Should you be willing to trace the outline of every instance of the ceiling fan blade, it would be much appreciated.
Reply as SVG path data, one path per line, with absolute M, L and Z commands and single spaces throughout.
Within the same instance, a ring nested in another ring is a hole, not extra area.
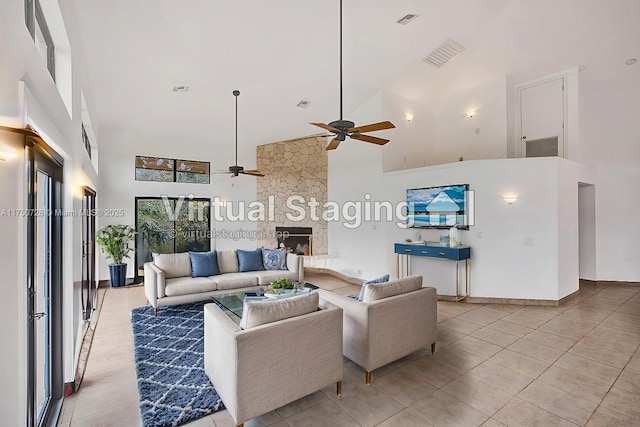
M 347 131 L 352 132 L 358 132 L 363 133 L 382 130 L 390 129 L 395 128 L 394 124 L 388 121 L 381 122 L 362 126 L 352 128 Z
M 309 123 L 316 126 L 317 126 L 334 133 L 338 133 L 341 131 L 338 129 L 323 123 Z
M 332 150 L 336 149 L 339 145 L 341 141 L 336 138 L 334 138 L 328 145 L 326 148 L 326 150 Z
M 259 177 L 264 177 L 265 175 L 261 172 L 257 170 L 245 170 L 241 172 L 239 172 L 248 175 Z
M 359 133 L 355 133 L 350 136 L 353 139 L 361 140 L 366 142 L 375 143 L 373 144 L 383 145 L 390 141 L 389 140 L 368 135 L 364 135 Z

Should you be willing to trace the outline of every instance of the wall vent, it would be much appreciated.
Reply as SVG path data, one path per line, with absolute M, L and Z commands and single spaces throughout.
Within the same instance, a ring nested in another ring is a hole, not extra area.
M 437 68 L 440 68 L 451 59 L 466 49 L 463 46 L 456 42 L 450 39 L 448 39 L 437 48 L 431 52 L 428 56 L 422 60 Z
M 310 102 L 305 100 L 301 100 L 297 105 L 297 107 L 301 108 L 305 108 L 309 106 L 310 104 Z
M 188 92 L 189 90 L 189 86 L 176 86 L 173 88 L 173 92 Z
M 414 14 L 407 14 L 399 20 L 398 19 L 397 23 L 402 25 L 406 25 L 412 21 L 420 15 Z

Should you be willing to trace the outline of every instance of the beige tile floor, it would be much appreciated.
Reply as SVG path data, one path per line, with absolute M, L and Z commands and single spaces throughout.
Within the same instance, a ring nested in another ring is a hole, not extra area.
M 439 336 L 436 353 L 422 351 L 375 371 L 372 386 L 365 386 L 363 369 L 345 359 L 343 397 L 337 397 L 332 386 L 248 422 L 247 426 L 501 426 L 640 426 L 640 286 L 627 286 L 582 284 L 578 297 L 558 307 L 544 307 L 438 302 Z M 141 286 L 106 290 L 82 387 L 78 393 L 65 400 L 60 425 L 64 427 L 140 426 L 130 318 L 131 309 L 146 303 Z M 191 423 L 190 427 L 234 426 L 233 421 L 225 410 Z M 340 293 L 348 293 L 353 290 L 329 281 L 319 284 Z

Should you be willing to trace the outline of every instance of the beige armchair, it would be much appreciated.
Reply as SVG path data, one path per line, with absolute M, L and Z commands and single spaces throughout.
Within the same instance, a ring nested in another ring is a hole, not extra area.
M 204 369 L 233 419 L 240 427 L 246 421 L 285 405 L 334 383 L 338 384 L 336 392 L 340 395 L 343 371 L 342 344 L 342 309 L 330 305 L 310 313 L 253 327 L 243 330 L 215 304 L 206 304 L 204 311 Z
M 413 276 L 408 278 L 395 280 L 382 284 L 368 285 L 363 301 L 321 290 L 320 299 L 340 307 L 344 310 L 343 323 L 343 355 L 366 370 L 365 379 L 366 384 L 370 384 L 372 371 L 430 345 L 434 353 L 437 336 L 437 298 L 436 289 L 431 287 L 422 288 L 422 276 Z M 384 296 L 412 288 L 417 289 L 391 296 Z

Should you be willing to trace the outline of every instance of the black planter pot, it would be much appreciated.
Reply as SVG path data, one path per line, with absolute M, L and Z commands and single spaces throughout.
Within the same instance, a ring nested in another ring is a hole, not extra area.
M 111 264 L 109 265 L 111 284 L 112 287 L 120 287 L 125 285 L 126 280 L 127 264 L 122 262 L 121 264 Z

